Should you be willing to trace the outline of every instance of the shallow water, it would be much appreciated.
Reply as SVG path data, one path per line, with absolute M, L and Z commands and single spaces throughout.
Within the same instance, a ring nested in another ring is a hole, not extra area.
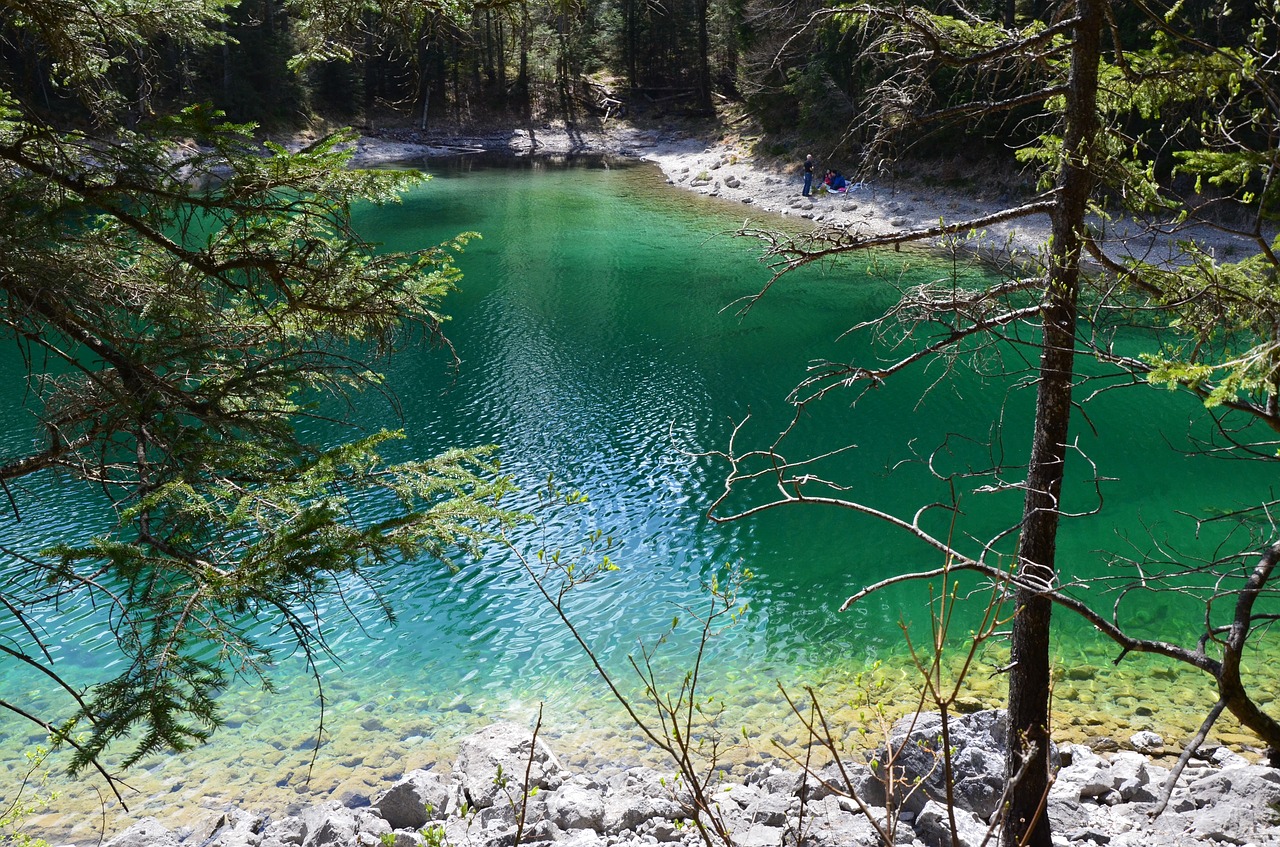
M 771 737 L 792 744 L 799 735 L 780 702 L 776 685 L 816 684 L 838 720 L 866 723 L 857 674 L 879 659 L 889 687 L 876 697 L 900 708 L 911 702 L 900 621 L 919 639 L 927 637 L 928 595 L 923 585 L 898 586 L 840 615 L 842 600 L 868 582 L 941 563 L 937 554 L 874 519 L 829 507 L 786 508 L 722 526 L 704 514 L 723 484 L 725 466 L 704 454 L 726 448 L 735 424 L 751 414 L 741 443 L 765 447 L 792 413 L 784 399 L 813 359 L 862 360 L 893 351 L 843 332 L 894 302 L 896 289 L 948 276 L 949 263 L 911 253 L 829 264 L 790 277 L 744 315 L 734 304 L 768 279 L 751 242 L 727 237 L 752 211 L 674 190 L 650 166 L 484 167 L 469 159 L 465 167 L 443 169 L 399 205 L 360 210 L 357 223 L 392 249 L 427 247 L 466 229 L 484 234 L 461 255 L 462 290 L 446 304 L 458 368 L 439 350 L 413 349 L 385 365 L 404 419 L 371 399 L 351 416 L 361 427 L 404 427 L 401 456 L 426 456 L 451 446 L 500 444 L 503 466 L 523 489 L 516 502 L 537 512 L 540 522 L 514 531 L 516 551 L 576 550 L 584 532 L 598 527 L 616 539 L 619 570 L 575 591 L 568 605 L 584 636 L 631 691 L 625 657 L 659 636 L 677 615 L 684 621 L 655 664 L 675 685 L 696 644 L 690 615 L 706 605 L 705 581 L 727 564 L 755 574 L 741 589 L 749 610 L 712 642 L 705 692 L 725 702 L 727 731 L 751 726 L 750 744 L 730 757 L 749 762 L 767 754 Z M 320 712 L 313 683 L 296 660 L 280 661 L 277 696 L 236 690 L 226 696 L 229 725 L 207 749 L 160 761 L 135 777 L 135 809 L 186 822 L 227 803 L 283 810 L 331 791 L 338 798 L 371 795 L 380 779 L 443 756 L 463 732 L 501 716 L 532 723 L 541 702 L 546 729 L 572 763 L 639 757 L 639 743 L 565 629 L 534 590 L 512 551 L 498 547 L 454 573 L 434 563 L 412 563 L 384 575 L 401 620 L 394 628 L 360 612 L 360 625 L 333 609 L 330 634 L 341 663 L 324 666 L 326 739 L 307 781 Z M 937 364 L 861 397 L 838 396 L 811 410 L 783 452 L 792 458 L 857 444 L 813 470 L 852 487 L 842 492 L 904 517 L 949 494 L 922 460 L 944 442 L 951 448 L 934 457 L 934 472 L 1024 461 L 1033 392 L 1002 377 L 947 376 Z M 1091 408 L 1096 429 L 1078 426 L 1079 444 L 1105 478 L 1105 512 L 1068 522 L 1062 543 L 1064 573 L 1091 578 L 1104 572 L 1098 550 L 1145 544 L 1146 530 L 1185 541 L 1191 536 L 1171 511 L 1245 501 L 1270 483 L 1265 468 L 1207 462 L 1168 449 L 1152 436 L 1159 429 L 1176 445 L 1199 408 L 1180 395 L 1134 388 L 1104 394 Z M 1197 723 L 1207 700 L 1198 676 L 1140 659 L 1108 671 L 1113 653 L 1060 613 L 1062 737 L 1118 732 L 1119 722 L 1180 732 Z M 3 527 L 8 541 L 30 549 L 101 524 L 100 505 L 47 481 L 21 494 L 28 521 Z M 957 531 L 987 539 L 1017 519 L 1022 499 L 1016 490 L 980 495 L 960 484 L 962 519 Z M 101 822 L 94 793 L 72 787 L 41 825 L 83 839 Z M 1194 610 L 1164 600 L 1134 606 L 1170 639 L 1195 626 Z M 1002 646 L 993 642 L 970 680 L 979 701 L 999 701 Z M 586 508 L 537 508 L 537 490 L 549 477 L 590 497 Z M 82 645 L 69 634 L 59 661 L 90 672 L 109 660 L 109 645 Z M 50 693 L 10 664 L 0 670 L 5 695 L 49 703 Z M 1088 464 L 1074 460 L 1067 508 L 1087 512 L 1095 503 Z M 18 777 L 12 751 L 39 739 L 28 727 L 4 723 L 9 783 Z M 22 437 L 16 394 L 0 418 L 2 438 Z M 47 623 L 68 634 L 92 624 L 88 613 L 68 613 Z M 946 534 L 949 520 L 941 511 L 925 519 L 930 530 Z M 4 385 L 16 385 L 21 363 L 7 359 Z M 951 631 L 960 635 L 974 624 L 971 609 Z

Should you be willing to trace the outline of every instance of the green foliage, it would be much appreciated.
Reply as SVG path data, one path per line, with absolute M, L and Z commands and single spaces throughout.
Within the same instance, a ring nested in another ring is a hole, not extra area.
M 236 5 L 236 0 L 120 0 L 90 6 L 73 0 L 9 0 L 6 4 L 7 17 L 14 29 L 24 32 L 48 51 L 55 74 L 62 81 L 108 97 L 100 105 L 109 106 L 119 103 L 106 79 L 109 71 L 128 62 L 133 51 L 143 49 L 150 40 L 163 35 L 178 37 L 192 44 L 214 45 L 226 42 L 218 26 L 228 21 L 227 9 Z
M 426 847 L 447 847 L 448 841 L 446 831 L 444 826 L 440 824 L 431 824 L 419 829 L 419 835 L 421 836 Z
M 24 823 L 29 817 L 57 800 L 57 792 L 48 792 L 46 762 L 50 749 L 44 746 L 38 746 L 33 750 L 25 751 L 26 768 L 21 784 L 12 787 L 18 789 L 9 807 L 0 809 L 0 842 L 10 847 L 50 847 L 46 839 L 34 837 L 23 831 Z M 29 799 L 24 799 L 28 792 L 35 794 Z
M 1008 220 L 1045 212 L 1054 227 L 1051 240 L 1009 278 L 981 292 L 914 289 L 881 316 L 854 327 L 872 340 L 919 338 L 923 350 L 903 356 L 895 349 L 805 380 L 792 395 L 798 428 L 807 404 L 838 390 L 877 386 L 900 369 L 937 366 L 944 375 L 974 342 L 1039 348 L 1024 378 L 1037 386 L 1037 405 L 1026 463 L 998 464 L 938 481 L 950 485 L 954 514 L 963 514 L 956 491 L 1006 491 L 1011 477 L 1025 494 L 1022 520 L 978 543 L 955 525 L 944 538 L 928 536 L 922 514 L 888 513 L 857 495 L 857 486 L 810 475 L 812 456 L 796 459 L 784 443 L 789 426 L 765 450 L 727 451 L 727 492 L 761 483 L 761 500 L 720 517 L 733 520 L 789 503 L 836 503 L 886 521 L 947 552 L 947 569 L 974 568 L 1004 587 L 1011 575 L 989 562 L 1008 538 L 1015 553 L 1009 701 L 1011 790 L 1003 814 L 1003 839 L 1042 846 L 1051 841 L 1042 803 L 1048 791 L 1050 600 L 1072 609 L 1115 640 L 1124 655 L 1147 651 L 1175 657 L 1212 675 L 1221 697 L 1183 758 L 1184 763 L 1224 708 L 1271 746 L 1280 746 L 1280 724 L 1250 700 L 1238 673 L 1247 640 L 1268 637 L 1273 609 L 1254 611 L 1255 600 L 1274 599 L 1274 498 L 1266 491 L 1244 508 L 1207 509 L 1193 498 L 1187 511 L 1232 521 L 1231 540 L 1204 554 L 1153 537 L 1142 554 L 1116 554 L 1111 563 L 1132 568 L 1130 578 L 1110 574 L 1096 585 L 1060 582 L 1059 520 L 1071 515 L 1060 502 L 1072 410 L 1113 387 L 1150 381 L 1191 390 L 1209 407 L 1208 433 L 1188 427 L 1192 449 L 1230 458 L 1274 458 L 1280 422 L 1280 243 L 1267 223 L 1276 217 L 1278 78 L 1275 71 L 1276 16 L 1179 2 L 1161 11 L 1145 4 L 1085 3 L 1036 26 L 1008 28 L 979 19 L 990 7 L 961 22 L 936 13 L 936 7 L 887 4 L 859 9 L 843 21 L 861 42 L 860 64 L 876 68 L 875 96 L 868 98 L 876 159 L 937 129 L 969 139 L 990 130 L 1037 171 L 1044 198 L 1005 209 Z M 1076 597 L 1106 585 L 1192 594 L 1206 584 L 1204 629 L 1185 646 L 1134 638 L 1120 628 L 1119 604 L 1100 614 Z M 770 233 L 764 261 L 775 271 L 765 290 L 793 269 L 844 253 L 916 240 L 922 230 L 887 236 L 829 226 L 804 239 Z M 940 640 L 911 653 L 944 715 L 958 694 L 937 660 Z M 1194 221 L 1242 236 L 1221 255 L 1169 240 Z M 997 635 L 1004 589 L 996 589 L 981 637 Z M 936 632 L 959 595 L 949 589 L 934 599 Z M 932 234 L 973 229 L 972 222 L 942 222 Z M 1009 443 L 1002 421 L 989 444 Z M 950 448 L 915 449 L 913 455 L 934 457 Z M 1012 126 L 1031 141 L 1010 138 Z M 1081 390 L 1092 379 L 1107 387 Z M 1107 211 L 1124 217 L 1114 227 Z
M 1167 184 L 1156 187 L 1168 207 L 1182 210 L 1178 222 L 1199 216 L 1249 232 L 1256 231 L 1254 251 L 1244 250 L 1240 256 L 1216 255 L 1190 242 L 1183 245 L 1184 260 L 1177 268 L 1135 261 L 1130 270 L 1144 294 L 1155 302 L 1168 333 L 1158 349 L 1141 355 L 1150 382 L 1192 390 L 1213 410 L 1242 412 L 1275 428 L 1280 387 L 1280 354 L 1275 327 L 1280 326 L 1278 239 L 1260 238 L 1264 224 L 1280 215 L 1280 191 L 1274 178 L 1277 161 L 1274 143 L 1263 134 L 1263 128 L 1274 126 L 1276 80 L 1262 45 L 1275 42 L 1276 20 L 1264 17 L 1253 19 L 1237 41 L 1209 51 L 1174 35 L 1187 25 L 1178 6 L 1169 12 L 1175 28 L 1153 39 L 1153 50 L 1141 60 L 1153 83 L 1133 90 L 1145 91 L 1143 115 L 1165 116 L 1164 135 L 1170 136 L 1167 111 L 1186 103 L 1176 128 L 1182 145 L 1171 153 L 1170 179 L 1191 180 L 1189 196 L 1175 194 Z M 1239 444 L 1246 454 L 1254 450 L 1244 438 Z
M 819 62 L 812 62 L 785 87 L 785 91 L 798 106 L 799 118 L 799 128 L 807 135 L 819 137 L 835 137 L 847 129 L 855 114 L 849 99 L 831 77 L 827 69 Z
M 1256 254 L 1234 262 L 1219 262 L 1215 257 L 1188 245 L 1192 262 L 1175 273 L 1144 267 L 1144 278 L 1160 285 L 1163 295 L 1168 298 L 1167 323 L 1177 334 L 1157 351 L 1142 355 L 1149 368 L 1148 381 L 1172 388 L 1183 387 L 1199 393 L 1207 407 L 1235 406 L 1241 410 L 1268 408 L 1276 394 L 1280 352 L 1273 330 L 1279 313 L 1276 264 L 1264 254 Z M 1202 296 L 1206 289 L 1214 291 L 1213 297 Z M 1272 252 L 1280 248 L 1279 240 L 1271 246 Z
M 487 446 L 396 463 L 382 455 L 401 434 L 352 428 L 347 441 L 321 440 L 310 427 L 365 389 L 383 390 L 376 359 L 421 341 L 443 342 L 441 302 L 460 278 L 453 261 L 471 235 L 413 252 L 381 251 L 351 227 L 354 204 L 390 202 L 419 175 L 348 168 L 351 133 L 337 133 L 296 152 L 256 141 L 251 126 L 228 123 L 216 110 L 198 106 L 110 133 L 56 127 L 30 109 L 19 93 L 0 91 L 0 207 L 11 224 L 0 231 L 0 318 L 28 365 L 33 419 L 29 437 L 12 439 L 0 459 L 0 482 L 11 486 L 32 475 L 53 473 L 100 495 L 119 520 L 114 528 L 86 542 L 10 554 L 2 607 L 27 637 L 0 650 L 49 671 L 67 696 L 63 711 L 31 717 L 75 749 L 71 769 L 95 765 L 109 748 L 128 745 L 124 767 L 163 749 L 183 749 L 206 739 L 221 721 L 216 696 L 235 677 L 249 677 L 268 687 L 277 652 L 253 637 L 254 628 L 270 624 L 286 634 L 285 647 L 313 665 L 328 649 L 318 612 L 324 605 L 354 602 L 351 592 L 370 592 L 375 613 L 393 617 L 380 586 L 387 566 L 432 557 L 447 567 L 478 548 L 495 525 L 514 519 L 498 502 L 509 486 Z M 172 26 L 196 45 L 216 43 L 225 3 L 138 3 L 113 3 L 90 38 L 87 21 L 56 4 L 18 5 L 17 21 L 47 41 L 71 93 L 87 97 L 110 82 L 117 51 Z M 85 693 L 62 681 L 37 620 L 56 608 L 98 608 L 123 660 Z

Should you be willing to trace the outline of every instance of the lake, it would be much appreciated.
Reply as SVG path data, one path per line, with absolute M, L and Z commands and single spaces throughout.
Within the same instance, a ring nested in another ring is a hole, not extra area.
M 727 758 L 750 763 L 799 738 L 776 687 L 814 685 L 846 727 L 860 719 L 871 679 L 886 681 L 878 700 L 906 709 L 913 679 L 900 623 L 917 639 L 929 638 L 926 584 L 897 586 L 841 614 L 844 598 L 878 578 L 942 565 L 938 554 L 877 520 L 829 506 L 791 507 L 723 525 L 705 513 L 723 487 L 726 465 L 710 453 L 726 450 L 738 423 L 738 447 L 765 448 L 794 414 L 785 399 L 814 360 L 865 362 L 922 342 L 887 330 L 878 341 L 847 329 L 884 312 L 903 288 L 948 277 L 979 278 L 983 269 L 913 252 L 839 261 L 797 272 L 745 313 L 739 304 L 768 280 L 751 241 L 729 237 L 752 210 L 671 188 L 655 167 L 583 160 L 569 164 L 472 160 L 431 163 L 434 178 L 395 205 L 358 210 L 358 226 L 391 249 L 426 248 L 467 230 L 483 234 L 458 258 L 465 279 L 446 305 L 457 366 L 441 349 L 412 349 L 383 364 L 399 410 L 369 398 L 349 414 L 358 428 L 402 427 L 408 437 L 391 451 L 400 458 L 425 457 L 452 446 L 500 445 L 503 468 L 522 489 L 515 502 L 538 516 L 481 559 L 452 571 L 433 562 L 408 563 L 382 575 L 400 619 L 393 628 L 362 607 L 327 610 L 325 621 L 339 661 L 323 664 L 325 741 L 312 765 L 320 709 L 313 682 L 294 658 L 281 659 L 277 695 L 234 689 L 224 697 L 229 725 L 204 749 L 158 761 L 128 780 L 138 788 L 133 810 L 185 821 L 228 804 L 286 810 L 328 794 L 346 800 L 375 793 L 382 780 L 447 755 L 462 734 L 495 719 L 533 724 L 542 703 L 544 731 L 571 765 L 644 758 L 641 745 L 565 628 L 534 588 L 516 556 L 558 550 L 570 557 L 593 529 L 611 536 L 619 569 L 573 591 L 567 605 L 584 636 L 629 692 L 637 692 L 626 660 L 683 618 L 653 665 L 674 688 L 697 649 L 693 616 L 706 608 L 706 584 L 726 567 L 751 570 L 738 595 L 748 610 L 710 642 L 703 693 L 724 706 L 724 731 L 749 741 Z M 922 505 L 951 498 L 944 476 L 1005 462 L 1010 483 L 1025 460 L 1034 395 L 1015 371 L 1034 349 L 1014 343 L 979 374 L 934 363 L 857 398 L 838 394 L 809 409 L 782 451 L 792 460 L 856 444 L 814 466 L 814 472 L 848 487 L 841 494 L 908 518 Z M 1102 513 L 1067 521 L 1061 546 L 1064 575 L 1094 578 L 1106 571 L 1100 551 L 1193 539 L 1174 511 L 1238 505 L 1271 484 L 1267 468 L 1209 461 L 1176 448 L 1204 414 L 1190 398 L 1138 386 L 1099 395 L 1076 435 L 1093 466 L 1073 456 L 1066 508 L 1087 513 L 1098 503 L 1092 475 L 1104 477 Z M 1205 677 L 1145 658 L 1109 667 L 1115 652 L 1059 612 L 1061 738 L 1072 740 L 1151 727 L 1178 734 L 1198 724 L 1209 701 Z M 5 524 L 6 543 L 30 550 L 101 524 L 100 504 L 50 478 L 21 494 L 29 520 Z M 1017 489 L 979 493 L 971 479 L 957 487 L 961 512 L 956 537 L 990 538 L 1018 519 L 1022 497 Z M 57 655 L 70 676 L 84 680 L 110 660 L 110 645 L 74 637 L 93 620 L 89 610 L 67 610 L 45 624 L 66 633 Z M 73 785 L 40 825 L 73 838 L 88 838 L 100 821 L 96 792 Z M 1174 639 L 1195 629 L 1195 609 L 1156 597 L 1143 600 L 1130 620 Z M 991 643 L 971 678 L 976 702 L 1000 704 L 1002 644 Z M 22 438 L 21 361 L 6 358 L 4 438 Z M 8 662 L 0 673 L 5 696 L 50 703 L 51 692 Z M 4 718 L 8 785 L 19 777 L 17 753 L 40 735 Z M 544 506 L 537 497 L 549 478 L 589 499 L 585 506 Z M 964 610 L 951 635 L 963 636 L 984 604 L 983 593 Z M 925 524 L 945 536 L 949 514 L 938 509 Z M 762 490 L 732 496 L 733 506 L 761 501 Z

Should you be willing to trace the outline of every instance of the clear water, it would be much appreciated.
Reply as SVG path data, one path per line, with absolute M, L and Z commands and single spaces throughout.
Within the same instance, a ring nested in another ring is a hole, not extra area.
M 774 686 L 816 681 L 836 702 L 851 698 L 844 684 L 873 660 L 886 660 L 894 680 L 905 678 L 900 620 L 923 637 L 929 614 L 923 585 L 896 587 L 841 615 L 836 610 L 848 595 L 878 578 L 942 564 L 937 553 L 875 519 L 827 506 L 790 507 L 722 526 L 704 514 L 723 484 L 724 465 L 702 454 L 727 448 L 734 424 L 751 414 L 741 443 L 764 448 L 792 415 L 785 398 L 812 360 L 865 361 L 894 352 L 844 331 L 894 302 L 897 288 L 947 276 L 953 268 L 939 259 L 904 253 L 813 268 L 789 278 L 744 315 L 733 305 L 768 279 L 752 242 L 727 236 L 753 211 L 673 189 L 649 166 L 482 167 L 472 162 L 462 169 L 441 165 L 433 180 L 398 205 L 360 210 L 358 225 L 394 250 L 429 246 L 467 229 L 483 233 L 460 258 L 462 290 L 446 304 L 459 368 L 440 350 L 412 349 L 385 365 L 402 417 L 372 400 L 350 414 L 358 427 L 404 427 L 403 457 L 426 456 L 451 446 L 496 444 L 529 509 L 547 476 L 590 496 L 589 508 L 547 510 L 513 535 L 517 550 L 576 549 L 583 531 L 598 527 L 615 537 L 620 570 L 573 594 L 570 611 L 592 645 L 626 681 L 626 655 L 663 632 L 675 614 L 686 619 L 658 665 L 675 673 L 694 648 L 688 610 L 703 608 L 707 578 L 725 564 L 745 565 L 756 575 L 742 590 L 750 611 L 714 642 L 707 691 L 727 700 L 735 721 L 750 721 L 762 737 L 789 738 Z M 547 729 L 569 759 L 627 758 L 635 740 L 562 625 L 536 593 L 512 552 L 499 547 L 454 573 L 433 563 L 411 563 L 384 575 L 401 619 L 393 628 L 357 607 L 358 626 L 338 608 L 327 621 L 340 664 L 325 665 L 326 741 L 306 782 L 320 710 L 312 682 L 294 659 L 281 659 L 276 696 L 235 689 L 226 695 L 230 726 L 205 750 L 161 761 L 136 778 L 135 810 L 186 820 L 227 803 L 285 809 L 321 793 L 369 796 L 379 780 L 435 758 L 469 728 L 503 716 L 531 723 L 537 703 L 545 704 Z M 952 436 L 933 468 L 951 471 L 990 464 L 997 449 L 988 446 L 998 419 L 1005 428 L 997 451 L 1013 466 L 1023 461 L 1034 393 L 1003 378 L 944 373 L 937 363 L 862 396 L 838 395 L 811 411 L 783 451 L 792 459 L 852 442 L 858 446 L 814 469 L 851 487 L 843 493 L 903 517 L 949 494 L 919 459 Z M 1091 408 L 1096 429 L 1078 426 L 1079 442 L 1107 481 L 1103 514 L 1068 522 L 1062 545 L 1064 573 L 1088 577 L 1104 572 L 1098 551 L 1146 544 L 1146 530 L 1187 541 L 1191 531 L 1172 514 L 1255 499 L 1272 484 L 1266 468 L 1204 461 L 1172 450 L 1201 411 L 1188 398 L 1138 387 L 1103 394 Z M 4 543 L 28 549 L 102 525 L 101 504 L 50 479 L 21 490 L 24 521 L 3 524 Z M 1082 735 L 1107 724 L 1094 710 L 1129 721 L 1154 665 L 1138 661 L 1111 675 L 1071 673 L 1058 695 Z M 66 610 L 46 625 L 59 631 L 59 660 L 72 677 L 110 663 L 109 644 L 79 636 L 95 619 L 89 610 Z M 962 532 L 986 539 L 1016 520 L 1022 501 L 1017 490 L 977 495 L 961 484 Z M 74 835 L 94 826 L 96 795 L 73 787 L 42 825 Z M 1176 688 L 1190 718 L 1175 718 L 1166 705 L 1147 721 L 1157 726 L 1195 724 L 1203 700 L 1200 678 L 1163 667 L 1162 684 Z M 1084 628 L 1059 614 L 1063 671 L 1111 658 Z M 23 438 L 19 360 L 0 361 L 9 401 L 0 405 L 0 439 Z M 56 701 L 40 682 L 8 662 L 0 670 L 3 695 L 46 705 Z M 1193 609 L 1143 600 L 1133 608 L 1179 635 L 1197 623 Z M 1086 512 L 1096 503 L 1087 463 L 1073 460 L 1067 507 Z M 9 780 L 18 775 L 12 756 L 40 734 L 4 719 Z M 998 645 L 975 683 L 989 703 L 999 702 Z M 948 532 L 941 511 L 923 521 L 933 532 Z M 762 489 L 733 500 L 740 505 L 768 495 Z

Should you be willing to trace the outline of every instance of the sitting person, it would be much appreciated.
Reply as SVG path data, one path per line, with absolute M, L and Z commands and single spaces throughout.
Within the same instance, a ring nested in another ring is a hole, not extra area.
M 846 178 L 840 172 L 834 171 L 828 183 L 830 190 L 837 192 L 846 192 L 849 184 Z

